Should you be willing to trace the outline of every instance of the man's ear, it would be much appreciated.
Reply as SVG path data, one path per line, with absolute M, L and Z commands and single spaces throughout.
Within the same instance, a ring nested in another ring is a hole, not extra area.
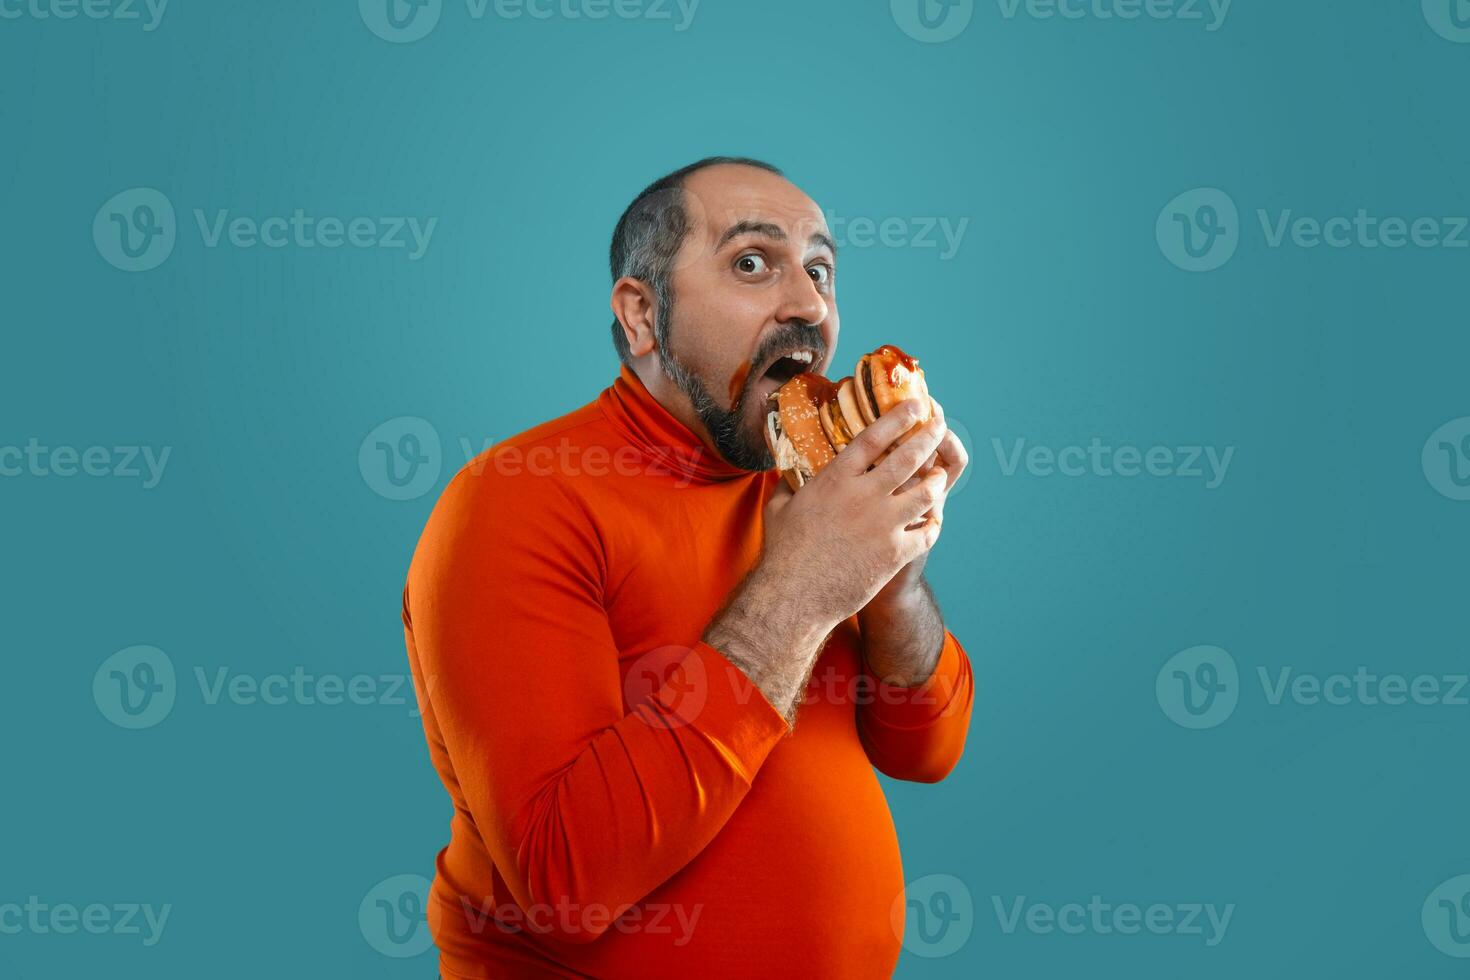
M 639 357 L 651 352 L 655 346 L 656 297 L 651 286 L 644 281 L 625 275 L 616 281 L 612 288 L 610 303 L 612 311 L 622 327 L 632 356 Z

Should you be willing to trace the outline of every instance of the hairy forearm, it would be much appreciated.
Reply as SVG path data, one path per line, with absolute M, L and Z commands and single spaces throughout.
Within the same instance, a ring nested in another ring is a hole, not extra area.
M 890 597 L 881 592 L 857 614 L 867 665 L 877 678 L 887 684 L 900 687 L 919 686 L 933 674 L 943 648 L 945 629 L 941 613 L 927 582 L 921 576 L 916 586 L 903 593 Z
M 790 725 L 794 724 L 796 710 L 817 656 L 832 628 L 832 624 L 814 623 L 791 597 L 772 587 L 772 580 L 757 566 L 732 592 L 726 603 L 706 628 L 702 639 L 742 671 Z

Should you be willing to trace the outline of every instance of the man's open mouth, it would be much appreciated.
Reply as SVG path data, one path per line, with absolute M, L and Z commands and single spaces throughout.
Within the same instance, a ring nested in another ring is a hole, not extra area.
M 813 368 L 817 361 L 816 351 L 809 349 L 801 349 L 778 357 L 764 373 L 761 377 L 773 380 L 778 387 L 797 375 Z

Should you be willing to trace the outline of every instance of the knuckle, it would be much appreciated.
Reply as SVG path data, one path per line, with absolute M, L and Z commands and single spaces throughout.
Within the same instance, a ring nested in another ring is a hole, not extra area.
M 903 555 L 903 540 L 901 532 L 896 532 L 886 537 L 883 555 L 886 565 L 891 566 L 902 561 Z

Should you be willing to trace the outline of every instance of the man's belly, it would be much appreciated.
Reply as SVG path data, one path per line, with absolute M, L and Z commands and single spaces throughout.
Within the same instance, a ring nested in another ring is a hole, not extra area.
M 849 977 L 890 977 L 901 943 L 889 916 L 904 887 L 899 847 L 886 799 L 856 736 L 852 707 L 806 706 L 794 734 L 770 754 L 747 797 L 717 837 L 701 855 L 649 899 L 703 904 L 693 954 L 718 965 L 713 975 L 744 975 L 783 976 L 797 973 Z
M 857 734 L 852 674 L 858 662 L 845 632 L 835 638 L 816 666 L 794 733 L 771 751 L 742 804 L 702 853 L 611 926 L 603 936 L 586 946 L 547 942 L 528 930 L 509 931 L 492 925 L 474 935 L 439 936 L 447 967 L 469 969 L 464 957 L 472 951 L 493 962 L 543 957 L 562 971 L 540 973 L 509 966 L 487 976 L 583 975 L 604 978 L 805 976 L 890 977 L 901 943 L 889 916 L 904 887 L 898 843 L 886 800 Z M 441 926 L 459 932 L 454 918 L 446 915 Z

